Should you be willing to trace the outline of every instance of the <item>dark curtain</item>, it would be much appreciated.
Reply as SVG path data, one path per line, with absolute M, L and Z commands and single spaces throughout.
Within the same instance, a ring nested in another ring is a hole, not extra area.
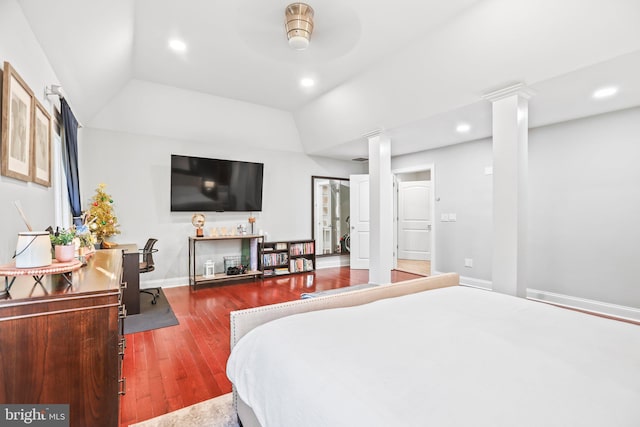
M 75 225 L 82 225 L 81 214 L 82 216 L 81 208 L 78 169 L 78 153 L 77 136 L 78 122 L 65 99 L 61 99 L 61 112 L 64 129 L 64 145 L 63 152 L 64 162 L 67 180 L 67 186 L 70 205 L 73 217 L 73 221 Z

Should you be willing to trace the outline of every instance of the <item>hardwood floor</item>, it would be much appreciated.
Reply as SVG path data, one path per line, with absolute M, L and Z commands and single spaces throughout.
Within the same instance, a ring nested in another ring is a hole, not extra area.
M 313 273 L 270 278 L 260 281 L 230 283 L 213 287 L 203 287 L 194 292 L 187 286 L 163 289 L 180 323 L 180 325 L 127 335 L 127 346 L 123 369 L 127 382 L 127 393 L 121 400 L 121 427 L 163 414 L 230 392 L 232 388 L 225 374 L 226 362 L 229 355 L 229 311 L 299 299 L 301 293 L 337 288 L 368 282 L 368 270 L 351 270 L 347 267 L 318 270 Z M 395 271 L 391 273 L 393 282 L 419 277 L 410 273 Z
M 397 259 L 397 270 L 427 276 L 431 275 L 431 262 L 429 261 L 414 260 L 404 259 Z

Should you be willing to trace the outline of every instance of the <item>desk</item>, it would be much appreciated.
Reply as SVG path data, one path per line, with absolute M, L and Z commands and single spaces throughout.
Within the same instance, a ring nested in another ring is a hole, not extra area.
M 129 315 L 140 314 L 140 298 L 139 294 L 140 290 L 139 259 L 139 252 L 137 244 L 117 244 L 112 249 L 122 251 L 123 257 L 123 282 L 127 285 L 123 290 L 123 300 Z

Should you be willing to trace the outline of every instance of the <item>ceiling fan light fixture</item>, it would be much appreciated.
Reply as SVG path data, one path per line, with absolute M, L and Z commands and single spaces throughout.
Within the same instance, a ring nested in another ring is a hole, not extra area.
M 313 8 L 307 4 L 303 3 L 292 3 L 285 8 L 285 28 L 290 47 L 297 50 L 303 50 L 308 47 L 314 26 L 313 20 L 314 12 Z

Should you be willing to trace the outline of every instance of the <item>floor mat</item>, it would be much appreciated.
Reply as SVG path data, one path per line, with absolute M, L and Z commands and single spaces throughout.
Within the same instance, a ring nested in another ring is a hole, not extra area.
M 160 287 L 160 294 L 155 305 L 151 303 L 153 297 L 146 293 L 140 293 L 140 307 L 141 311 L 139 314 L 129 315 L 124 319 L 124 333 L 127 334 L 145 331 L 171 326 L 178 325 L 179 323 L 162 289 Z

